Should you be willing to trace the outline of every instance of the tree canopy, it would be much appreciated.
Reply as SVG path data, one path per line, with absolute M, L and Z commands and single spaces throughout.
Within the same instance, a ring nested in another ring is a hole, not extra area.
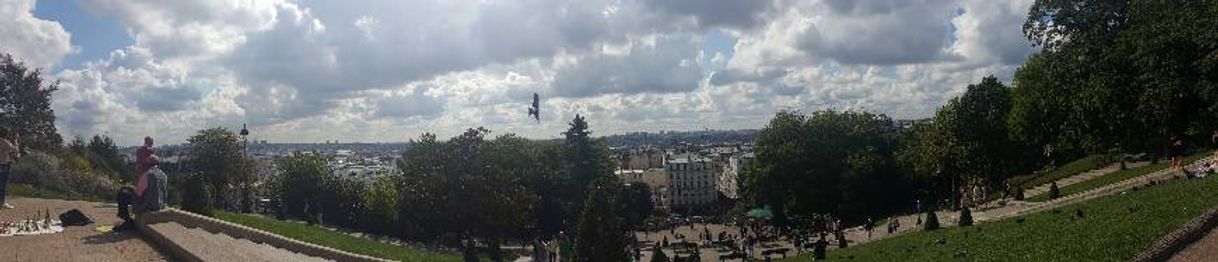
M 35 150 L 47 152 L 58 152 L 63 142 L 54 125 L 55 118 L 54 111 L 51 107 L 51 96 L 58 88 L 58 82 L 45 82 L 40 69 L 30 69 L 22 62 L 14 59 L 11 55 L 0 53 L 0 126 L 10 127 L 21 136 L 21 145 Z

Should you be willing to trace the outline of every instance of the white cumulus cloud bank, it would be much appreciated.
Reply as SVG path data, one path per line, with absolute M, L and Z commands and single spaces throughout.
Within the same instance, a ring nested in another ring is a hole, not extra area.
M 215 126 L 235 128 L 248 122 L 255 138 L 276 141 L 402 141 L 430 131 L 447 137 L 475 125 L 537 138 L 557 137 L 574 114 L 588 115 L 597 134 L 668 129 L 759 128 L 776 110 L 865 109 L 904 118 L 924 117 L 971 82 L 991 73 L 1006 80 L 1032 50 L 1018 31 L 1031 0 L 992 1 L 974 0 L 867 0 L 663 1 L 643 0 L 329 1 L 203 1 L 87 0 L 81 5 L 94 13 L 119 20 L 134 42 L 80 68 L 54 72 L 63 85 L 54 102 L 60 128 L 69 135 L 111 134 L 124 144 L 134 144 L 146 134 L 160 137 L 159 141 L 180 142 L 198 129 Z M 29 15 L 31 1 L 5 1 L 0 13 L 18 18 L 15 24 L 0 28 L 33 40 L 0 40 L 0 45 L 33 64 L 53 65 L 71 50 L 61 26 Z M 534 92 L 542 96 L 541 123 L 529 119 L 526 108 Z M 728 43 L 711 41 L 709 34 L 727 35 Z M 706 48 L 723 44 L 727 51 L 706 52 Z M 10 46 L 38 46 L 27 51 Z

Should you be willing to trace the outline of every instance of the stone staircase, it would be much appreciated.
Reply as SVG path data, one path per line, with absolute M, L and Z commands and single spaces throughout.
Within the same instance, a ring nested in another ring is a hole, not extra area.
M 1152 172 L 1148 174 L 1130 178 L 1100 187 L 1064 196 L 1045 202 L 1045 204 L 1016 212 L 1011 216 L 1016 216 L 1059 207 L 1125 191 L 1140 186 L 1144 186 L 1148 184 L 1152 181 L 1158 181 L 1170 179 L 1174 176 L 1184 176 L 1179 169 L 1166 168 Z M 1200 165 L 1211 162 L 1216 158 L 1214 156 L 1206 157 L 1185 165 L 1185 169 L 1192 170 L 1197 169 Z
M 1096 178 L 1120 170 L 1120 164 L 1116 163 L 1099 169 L 1091 170 L 1084 172 L 1055 181 L 1059 188 Z M 1048 183 L 1046 184 L 1040 185 L 1027 190 L 1024 192 L 1025 196 L 1030 197 L 1047 193 L 1053 183 Z M 1145 166 L 1149 164 L 1147 161 L 1127 163 L 1127 168 L 1135 168 Z
M 275 234 L 212 218 L 174 209 L 166 210 L 142 215 L 136 219 L 139 231 L 152 242 L 174 257 L 176 261 L 329 261 L 384 262 L 389 260 L 360 255 L 283 237 Z
M 266 262 L 281 261 L 285 262 L 292 261 L 334 261 L 305 255 L 278 248 L 262 243 L 255 243 L 246 239 L 237 239 L 228 235 L 209 232 L 200 228 L 188 228 L 173 221 L 148 225 L 148 228 L 159 233 L 168 241 L 180 246 L 193 257 L 203 261 L 253 261 Z

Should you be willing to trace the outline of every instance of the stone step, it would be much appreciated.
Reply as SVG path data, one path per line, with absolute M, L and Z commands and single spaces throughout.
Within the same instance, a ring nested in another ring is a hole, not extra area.
M 275 247 L 262 243 L 256 243 L 246 239 L 237 239 L 228 235 L 215 233 L 199 228 L 189 228 L 173 222 L 164 222 L 147 226 L 156 231 L 184 249 L 205 261 L 251 261 L 264 262 L 287 261 L 331 261 L 325 259 L 304 255 Z

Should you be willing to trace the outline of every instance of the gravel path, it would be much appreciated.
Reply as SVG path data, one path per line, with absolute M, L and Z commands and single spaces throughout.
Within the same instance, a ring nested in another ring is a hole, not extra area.
M 100 225 L 112 225 L 118 222 L 115 205 L 93 202 L 11 197 L 7 200 L 16 209 L 0 209 L 0 220 L 13 221 L 30 217 L 49 209 L 53 217 L 70 209 L 78 209 L 96 222 L 92 225 L 65 228 L 64 232 L 44 235 L 0 237 L 0 261 L 121 261 L 125 262 L 146 261 L 167 261 L 166 257 L 134 232 L 110 233 L 99 233 L 93 229 Z

